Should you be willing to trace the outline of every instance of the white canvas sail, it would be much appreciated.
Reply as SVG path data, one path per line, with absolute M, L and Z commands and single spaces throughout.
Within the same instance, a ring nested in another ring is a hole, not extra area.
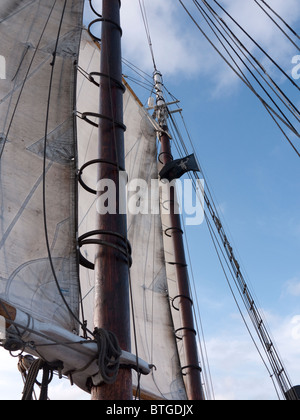
M 37 319 L 61 326 L 70 331 L 77 329 L 77 325 L 66 306 L 63 297 L 74 314 L 78 314 L 78 276 L 76 248 L 76 135 L 73 116 L 76 69 L 74 65 L 78 52 L 81 29 L 83 1 L 43 0 L 37 1 L 26 0 L 0 2 L 0 29 L 1 37 L 0 54 L 6 59 L 6 79 L 0 81 L 0 290 L 0 298 L 32 315 Z M 50 83 L 52 69 L 54 78 Z M 55 67 L 53 54 L 55 50 Z
M 96 165 L 90 163 L 97 155 L 98 129 L 83 118 L 85 112 L 98 112 L 99 92 L 96 75 L 100 62 L 100 50 L 84 30 L 80 48 L 80 59 L 77 63 L 81 32 L 83 1 L 43 0 L 36 2 L 28 0 L 3 3 L 1 7 L 0 30 L 2 38 L 0 55 L 7 57 L 7 74 L 0 87 L 0 209 L 0 299 L 18 310 L 12 317 L 22 328 L 23 343 L 34 341 L 38 352 L 32 351 L 35 355 L 41 355 L 48 361 L 63 360 L 65 375 L 71 373 L 74 382 L 87 391 L 86 380 L 97 373 L 96 345 L 82 339 L 73 332 L 82 333 L 76 318 L 86 322 L 88 330 L 93 331 L 94 283 L 94 272 L 90 269 L 94 260 L 94 245 L 81 246 L 81 261 L 90 267 L 79 267 L 78 245 L 77 238 L 96 228 L 96 195 L 78 185 L 78 179 L 92 190 L 96 188 Z M 128 214 L 128 238 L 132 247 L 132 266 L 130 272 L 132 291 L 132 352 L 154 366 L 150 374 L 141 378 L 141 395 L 145 398 L 184 399 L 186 395 L 182 378 L 170 307 L 160 215 L 157 206 L 155 212 Z M 134 179 L 143 180 L 150 189 L 151 181 L 158 178 L 157 163 L 156 134 L 147 114 L 128 86 L 124 96 L 124 121 L 127 127 L 125 138 L 126 168 L 130 181 Z M 138 387 L 138 378 L 134 374 L 134 384 Z
M 137 353 L 140 358 L 155 366 L 150 375 L 141 377 L 141 396 L 147 398 L 185 399 L 186 395 L 182 379 L 170 308 L 162 234 L 162 226 L 159 211 L 159 202 L 152 212 L 150 206 L 142 213 L 134 214 L 128 209 L 128 238 L 131 244 L 133 261 L 130 273 L 133 306 L 132 311 L 132 351 Z M 157 162 L 156 133 L 145 110 L 128 86 L 124 95 L 124 122 L 127 128 L 125 135 L 125 158 L 129 189 L 134 189 L 134 179 L 146 186 L 151 193 L 151 180 L 158 180 Z M 79 115 L 97 108 L 99 93 L 97 86 L 88 79 L 88 74 L 93 73 L 99 68 L 100 50 L 87 35 L 83 35 L 79 65 L 77 110 Z M 78 145 L 80 166 L 92 161 L 97 154 L 98 130 L 84 120 L 78 120 Z M 81 188 L 79 192 L 79 236 L 95 229 L 96 205 L 96 196 Z M 85 318 L 92 326 L 93 288 L 93 272 L 82 267 L 81 272 L 81 284 Z M 83 182 L 90 188 L 95 190 L 96 165 L 88 165 L 81 174 Z M 90 262 L 94 259 L 92 244 L 81 249 L 83 257 Z M 133 190 L 127 201 L 140 199 Z M 141 201 L 145 198 L 140 191 Z M 135 346 L 135 337 L 137 342 L 137 350 Z M 98 123 L 97 119 L 92 122 Z

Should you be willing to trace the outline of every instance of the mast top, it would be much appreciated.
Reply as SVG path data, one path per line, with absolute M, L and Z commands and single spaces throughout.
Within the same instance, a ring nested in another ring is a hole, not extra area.
M 157 119 L 161 128 L 164 130 L 167 130 L 167 124 L 168 112 L 166 103 L 164 98 L 163 89 L 163 84 L 162 75 L 159 71 L 155 71 L 154 74 L 154 85 L 156 93 L 157 115 Z

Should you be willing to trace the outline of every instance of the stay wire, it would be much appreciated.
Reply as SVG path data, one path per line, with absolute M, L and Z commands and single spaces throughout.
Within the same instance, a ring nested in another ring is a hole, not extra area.
M 273 350 L 271 356 L 270 350 L 266 350 L 264 340 L 266 339 L 270 339 L 270 336 L 262 319 L 255 304 L 255 311 L 251 310 L 251 308 L 248 308 L 248 303 L 243 298 L 241 291 L 231 267 L 228 262 L 223 250 L 208 218 L 207 214 L 204 208 L 203 209 L 204 213 L 210 232 L 215 247 L 217 251 L 217 248 L 214 241 L 216 241 L 226 263 L 229 271 L 238 290 L 239 295 L 246 306 L 246 308 L 251 320 L 253 321 L 253 326 L 257 333 L 260 341 L 266 354 L 266 356 L 278 381 L 278 385 L 282 391 L 284 396 L 283 388 L 287 389 L 288 386 L 291 386 L 291 383 L 286 371 L 281 361 L 277 351 L 273 343 L 274 340 L 271 341 Z M 261 353 L 258 348 L 258 351 L 269 373 L 271 373 L 266 365 Z M 223 264 L 221 263 L 224 273 L 228 283 L 230 284 L 224 268 Z M 273 375 L 270 374 L 273 384 L 278 395 L 277 389 L 273 379 Z M 262 335 L 258 329 L 262 328 L 263 326 L 265 335 Z M 260 319 L 261 323 L 259 327 L 257 325 L 257 315 Z M 205 202 L 210 204 L 209 199 L 205 198 Z M 250 332 L 252 339 L 257 348 L 254 338 Z M 194 173 L 194 178 L 197 179 L 198 175 Z M 244 320 L 246 327 L 248 323 Z M 230 285 L 231 289 L 234 297 L 234 293 Z M 219 254 L 218 253 L 219 260 L 221 261 Z M 246 284 L 244 280 L 242 281 Z M 248 291 L 249 289 L 247 285 Z
M 263 11 L 270 19 L 278 28 L 287 38 L 299 51 L 300 49 L 300 48 L 292 39 L 272 17 L 261 4 L 259 4 L 257 0 L 254 0 L 255 2 Z
M 236 35 L 233 31 L 212 7 L 205 0 L 201 0 L 205 6 L 228 36 L 233 42 L 246 59 L 255 70 L 279 99 L 289 110 L 299 122 L 299 110 L 292 102 L 279 86 L 269 74 L 259 61 L 245 45 Z M 262 72 L 269 79 L 270 84 L 255 66 L 256 64 Z M 201 7 L 198 2 L 199 1 L 194 2 L 197 8 Z M 252 62 L 249 57 L 254 61 Z M 274 87 L 270 86 L 273 85 Z
M 195 2 L 196 6 L 203 17 L 214 34 L 234 63 L 244 78 L 252 88 L 252 90 L 256 90 L 252 84 L 246 76 L 239 65 L 238 65 L 236 61 L 232 56 L 211 25 L 212 24 L 220 34 L 221 36 L 237 56 L 238 58 L 243 64 L 260 87 L 280 113 L 288 125 L 293 128 L 294 132 L 296 130 L 294 126 L 275 101 L 267 90 L 255 75 L 246 63 L 230 43 L 226 37 L 211 19 L 204 10 L 198 2 Z M 210 20 L 211 24 L 207 21 Z M 255 70 L 257 70 L 254 65 Z M 261 74 L 258 72 L 259 76 Z M 268 82 L 267 83 L 269 86 Z
M 269 111 L 274 115 L 282 122 L 298 137 L 300 137 L 300 135 L 297 130 L 296 130 L 288 124 L 286 122 L 260 95 L 258 93 L 237 71 L 216 46 L 207 35 L 183 3 L 182 0 L 178 0 L 188 15 L 203 35 L 211 45 L 226 63 L 234 72 L 241 80 L 254 94 Z M 299 153 L 296 154 L 300 157 Z M 293 147 L 294 149 L 295 151 L 295 147 Z
M 217 0 L 213 0 L 219 7 L 240 30 L 257 46 L 260 50 L 277 68 L 299 91 L 300 89 L 300 88 L 290 76 L 283 70 L 281 66 L 279 66 L 275 60 L 263 49 L 245 29 L 235 20 Z
M 151 55 L 153 64 L 155 71 L 157 71 L 157 68 L 154 53 L 153 46 L 151 38 L 150 32 L 147 15 L 146 9 L 145 5 L 144 0 L 139 0 L 140 9 L 141 11 L 142 17 L 144 24 L 145 29 L 148 42 Z
M 127 59 L 123 57 L 122 58 L 122 62 L 143 79 L 145 80 L 145 83 L 151 84 L 151 87 L 153 84 L 153 77 L 154 76 L 150 75 L 138 67 Z
M 227 260 L 225 257 L 224 252 L 220 245 L 215 233 L 214 232 L 210 221 L 205 211 L 205 217 L 210 235 L 220 264 L 224 275 L 226 279 L 229 288 L 238 310 L 245 326 L 254 345 L 273 383 L 276 393 L 279 400 L 279 394 L 272 375 L 268 366 L 260 350 L 244 316 L 236 296 L 232 287 L 221 258 L 220 253 L 225 261 L 229 271 L 234 281 L 234 276 L 229 265 Z M 221 250 L 219 254 L 218 248 Z M 267 353 L 266 355 L 269 360 Z M 260 342 L 262 340 L 259 338 Z
M 264 5 L 272 11 L 277 18 L 281 20 L 286 27 L 299 39 L 300 39 L 300 37 L 296 31 L 288 24 L 287 23 L 276 11 L 272 8 L 271 7 L 265 0 L 260 0 Z

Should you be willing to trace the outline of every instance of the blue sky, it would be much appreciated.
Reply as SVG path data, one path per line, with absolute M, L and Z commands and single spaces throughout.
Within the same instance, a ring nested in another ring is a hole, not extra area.
M 145 0 L 156 63 L 164 78 L 165 85 L 172 94 L 178 98 L 198 156 L 222 217 L 222 222 L 256 296 L 258 307 L 262 309 L 283 360 L 294 384 L 300 384 L 300 211 L 300 161 L 258 100 L 226 66 L 184 13 L 179 3 L 172 0 Z M 200 226 L 187 229 L 188 241 L 204 329 L 215 395 L 219 399 L 277 399 L 272 384 L 241 321 L 216 257 L 205 223 Z M 252 0 L 223 0 L 222 4 L 227 6 L 230 11 L 281 65 L 290 75 L 293 69 L 292 58 L 299 52 L 286 41 L 275 26 L 267 20 Z M 153 70 L 151 58 L 142 22 L 138 0 L 122 0 L 123 52 L 124 57 L 151 75 Z M 5 362 L 6 375 L 0 378 L 0 398 L 19 399 L 22 384 L 15 367 L 16 361 L 11 359 Z M 270 4 L 295 28 L 300 29 L 300 3 L 296 0 L 268 0 Z M 74 399 L 84 398 L 81 393 L 59 382 L 53 387 L 51 399 L 67 398 Z M 287 90 L 299 108 L 300 100 L 298 92 L 264 61 L 268 69 L 281 87 Z M 144 103 L 150 94 L 131 83 Z M 4 355 L 0 351 L 1 367 L 4 363 Z M 293 141 L 298 145 L 300 140 L 294 137 Z M 130 71 L 124 66 L 124 74 Z
M 184 13 L 180 5 L 172 0 L 162 2 L 145 0 L 146 8 L 157 67 L 162 72 L 167 89 L 178 99 L 195 146 L 197 154 L 222 215 L 223 223 L 246 274 L 257 301 L 258 307 L 262 309 L 293 383 L 300 383 L 300 344 L 298 330 L 299 323 L 300 269 L 299 263 L 300 247 L 300 226 L 299 211 L 300 205 L 299 160 L 259 101 L 218 56 Z M 247 399 L 276 398 L 272 384 L 246 333 L 221 270 L 204 222 L 200 227 L 187 227 L 189 248 L 191 253 L 194 272 L 216 398 Z M 285 70 L 290 76 L 293 66 L 291 58 L 300 52 L 287 42 L 278 29 L 266 17 L 252 0 L 226 0 L 221 2 L 247 30 Z M 133 28 L 129 24 L 130 15 L 138 22 L 138 1 L 123 0 L 124 56 L 150 74 L 152 70 L 150 54 L 145 36 L 144 46 L 141 37 L 134 36 L 138 23 Z M 268 3 L 299 31 L 300 19 L 300 4 L 296 1 L 274 1 Z M 262 58 L 263 63 L 282 89 L 286 89 L 298 108 L 300 104 L 298 90 L 291 87 L 278 72 Z M 291 137 L 299 146 L 299 138 Z M 249 45 L 250 51 L 256 53 L 256 49 Z M 245 36 L 241 34 L 242 40 L 247 43 Z M 184 1 L 189 7 L 192 1 Z M 143 32 L 142 22 L 139 31 Z

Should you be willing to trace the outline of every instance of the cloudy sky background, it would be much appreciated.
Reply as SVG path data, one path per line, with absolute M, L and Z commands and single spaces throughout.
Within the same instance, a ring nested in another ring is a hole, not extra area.
M 300 201 L 299 160 L 256 98 L 222 61 L 188 18 L 177 0 L 145 0 L 156 62 L 169 91 L 179 99 L 199 157 L 223 217 L 223 223 L 255 293 L 258 297 L 257 305 L 262 309 L 280 353 L 294 384 L 300 384 L 300 275 L 299 254 L 300 224 L 299 209 Z M 277 399 L 272 383 L 245 329 L 221 272 L 205 224 L 187 231 L 189 245 L 205 334 L 206 344 L 216 399 Z M 293 66 L 292 57 L 299 53 L 261 11 L 253 0 L 221 0 L 222 4 L 268 52 L 291 74 Z M 138 0 L 122 0 L 123 56 L 151 76 L 153 68 L 140 11 Z M 20 399 L 22 383 L 16 368 L 16 360 L 6 356 L 1 349 L 0 399 Z M 269 0 L 269 4 L 292 26 L 300 29 L 300 4 L 298 0 Z M 65 382 L 55 381 L 50 390 L 50 399 L 90 399 L 86 395 Z M 299 106 L 299 98 L 273 67 L 263 59 L 263 63 L 282 88 L 286 88 Z M 133 85 L 145 103 L 149 93 Z M 95 8 L 101 9 L 101 0 L 94 0 Z M 239 34 L 244 43 L 249 43 L 244 34 Z M 185 0 L 185 5 L 191 5 L 192 1 Z M 249 44 L 249 48 L 254 52 L 255 48 Z M 130 70 L 124 67 L 125 74 Z

